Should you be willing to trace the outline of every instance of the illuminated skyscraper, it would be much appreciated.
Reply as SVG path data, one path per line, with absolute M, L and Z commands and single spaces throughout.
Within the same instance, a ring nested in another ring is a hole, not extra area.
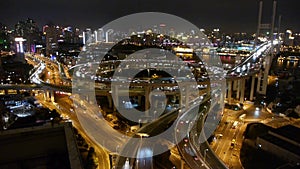
M 18 62 L 20 62 L 25 63 L 24 48 L 24 42 L 27 40 L 22 37 L 16 37 L 15 39 L 16 51 L 15 49 L 16 55 L 15 61 Z
M 291 46 L 293 46 L 294 42 L 293 44 L 294 40 L 294 37 L 292 36 L 293 34 L 291 30 L 286 30 L 284 38 L 284 45 Z
M 4 51 L 9 51 L 10 49 L 10 42 L 8 32 L 5 25 L 4 25 L 0 23 L 0 52 L 1 50 Z
M 26 21 L 19 21 L 15 26 L 15 37 L 23 37 L 21 38 L 25 39 L 24 44 L 24 51 L 27 52 L 35 52 L 35 45 L 41 43 L 41 34 L 36 24 L 36 22 L 31 19 L 28 18 Z
M 46 24 L 43 28 L 43 33 L 45 37 L 46 41 L 46 56 L 50 56 L 52 54 L 57 50 L 58 46 L 59 31 L 59 27 L 57 26 L 55 26 L 51 24 L 47 25 Z

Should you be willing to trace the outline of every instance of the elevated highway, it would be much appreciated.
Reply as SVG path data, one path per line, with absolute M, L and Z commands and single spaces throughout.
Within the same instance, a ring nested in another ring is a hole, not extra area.
M 199 111 L 195 114 L 188 112 L 195 112 L 190 109 L 185 109 L 184 107 L 173 112 L 165 115 L 141 128 L 137 133 L 145 133 L 150 136 L 155 134 L 158 130 L 154 130 L 168 124 L 172 121 L 176 124 L 176 128 L 183 131 L 181 134 L 188 140 L 184 141 L 177 140 L 179 144 L 177 146 L 180 153 L 186 163 L 192 168 L 227 168 L 218 158 L 210 148 L 206 141 L 203 140 L 210 136 L 205 135 L 205 127 L 202 131 L 203 126 L 207 119 L 209 114 L 214 114 L 218 113 L 219 109 L 215 110 L 213 103 L 211 107 L 208 107 L 207 103 L 210 103 L 211 95 L 207 95 L 203 101 L 194 101 L 191 106 L 195 109 L 199 106 Z M 226 77 L 227 80 L 242 79 L 256 74 L 264 67 L 266 62 L 265 58 L 269 57 L 269 53 L 274 46 L 280 44 L 275 42 L 272 46 L 271 42 L 266 42 L 262 44 L 245 60 L 227 72 Z M 67 92 L 72 92 L 72 86 L 59 86 L 43 82 L 38 78 L 37 74 L 33 73 L 32 80 L 36 85 L 15 85 L 1 86 L 5 89 L 14 88 L 18 89 L 33 88 L 40 88 L 48 90 L 55 90 Z M 110 85 L 110 83 L 102 83 L 101 87 L 95 89 L 95 93 L 110 94 L 110 89 L 105 87 Z M 137 153 L 143 147 L 149 144 L 141 142 L 139 143 L 130 143 L 130 140 L 125 146 L 124 151 L 126 151 L 126 146 L 139 145 L 134 152 Z M 117 166 L 119 167 L 124 166 L 127 159 L 121 157 L 118 161 Z M 184 127 L 180 126 L 182 122 L 186 123 L 187 118 L 198 124 L 189 123 Z M 133 86 L 149 86 L 149 83 L 140 83 L 138 84 L 132 83 Z M 175 121 L 176 118 L 179 114 L 179 110 L 184 111 L 179 118 L 179 120 Z M 87 117 L 84 117 L 85 121 L 90 122 L 88 119 L 96 117 L 91 116 Z M 124 140 L 117 143 L 119 144 L 124 144 L 129 140 Z M 136 90 L 137 93 L 144 94 L 144 91 L 140 90 Z M 155 85 L 173 85 L 171 84 L 152 84 Z M 152 164 L 149 161 L 149 167 L 151 168 Z M 196 103 L 197 107 L 192 105 Z M 199 140 L 202 140 L 201 144 L 200 145 Z M 81 65 L 85 67 L 85 64 Z M 178 136 L 177 134 L 174 139 Z M 186 133 L 185 131 L 190 131 Z M 42 67 L 41 63 L 40 67 Z

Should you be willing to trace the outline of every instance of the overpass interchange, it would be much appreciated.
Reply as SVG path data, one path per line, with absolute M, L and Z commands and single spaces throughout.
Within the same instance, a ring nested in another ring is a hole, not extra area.
M 189 152 L 181 152 L 181 154 L 185 160 L 189 165 L 194 167 L 199 165 L 201 162 L 201 167 L 209 168 L 217 164 L 221 167 L 225 167 L 219 161 L 212 151 L 211 151 L 209 147 L 205 142 L 199 145 L 200 144 L 196 141 L 200 139 L 194 136 L 199 136 L 199 132 L 202 133 L 197 127 L 189 126 L 192 130 L 187 136 L 189 144 L 190 149 L 188 151 L 192 150 L 193 153 Z M 262 67 L 264 63 L 264 59 L 270 50 L 273 46 L 268 41 L 256 49 L 256 51 L 249 57 L 240 64 L 231 70 L 227 72 L 226 79 L 241 79 L 250 76 L 259 72 Z M 37 78 L 40 71 L 36 71 L 31 78 L 36 85 L 11 85 L 3 86 L 3 89 L 11 89 L 9 88 L 18 89 L 26 89 L 39 88 L 45 90 L 61 91 L 68 92 L 72 91 L 72 86 L 59 86 L 47 83 L 42 81 Z M 110 85 L 107 83 L 99 83 L 99 89 L 96 89 L 96 92 L 108 94 L 110 90 L 104 86 Z M 195 162 L 190 160 L 189 155 L 194 159 L 193 155 L 198 157 L 199 161 Z M 203 124 L 205 118 L 201 118 L 197 117 L 200 122 L 199 125 Z M 184 144 L 178 144 L 178 150 L 183 148 L 179 146 L 184 146 Z M 39 68 L 43 68 L 43 64 L 39 64 Z M 148 86 L 148 82 L 141 85 Z M 135 85 L 140 87 L 141 83 Z M 200 134 L 204 138 L 208 137 Z M 143 92 L 141 90 L 141 95 Z

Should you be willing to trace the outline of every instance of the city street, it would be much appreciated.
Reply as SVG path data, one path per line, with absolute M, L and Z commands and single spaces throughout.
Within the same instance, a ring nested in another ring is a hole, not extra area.
M 254 104 L 244 104 L 244 109 L 238 111 L 227 109 L 224 110 L 224 114 L 219 126 L 215 132 L 215 137 L 211 143 L 211 147 L 220 158 L 230 168 L 238 169 L 242 167 L 239 156 L 243 140 L 243 134 L 246 128 L 247 124 L 255 122 L 263 122 L 263 120 L 274 117 L 275 116 L 269 113 L 263 108 L 257 108 Z
M 65 97 L 59 98 L 55 104 L 52 102 L 45 101 L 42 95 L 38 95 L 40 96 L 36 96 L 36 97 L 41 104 L 45 107 L 49 108 L 50 110 L 55 109 L 65 118 L 67 118 L 71 121 L 73 125 L 87 142 L 90 146 L 94 147 L 96 154 L 98 158 L 98 169 L 106 168 L 110 168 L 110 163 L 108 153 L 108 151 L 98 144 L 85 133 L 78 120 L 74 111 L 72 111 L 72 100 L 70 100 L 67 96 Z

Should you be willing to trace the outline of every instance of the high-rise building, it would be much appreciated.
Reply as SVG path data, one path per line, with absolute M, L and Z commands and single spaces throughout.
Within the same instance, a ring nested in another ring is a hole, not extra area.
M 293 35 L 292 31 L 290 30 L 286 30 L 284 37 L 284 45 L 291 46 L 293 46 L 294 38 L 292 35 Z
M 35 47 L 36 45 L 41 43 L 42 38 L 41 37 L 41 33 L 36 23 L 36 22 L 31 19 L 28 18 L 26 21 L 19 21 L 15 26 L 15 37 L 21 37 L 25 40 L 24 43 L 24 51 L 29 52 L 35 52 Z
M 61 33 L 59 26 L 55 26 L 52 24 L 48 24 L 43 27 L 43 35 L 45 36 L 46 44 L 46 56 L 50 56 L 50 55 L 55 53 L 58 48 L 58 42 L 59 36 Z
M 81 43 L 80 40 L 79 35 L 80 33 L 78 28 L 76 28 L 74 29 L 73 27 L 69 26 L 62 29 L 62 37 L 63 37 L 62 41 L 66 43 L 76 44 L 77 43 Z
M 15 48 L 16 56 L 15 60 L 16 62 L 20 62 L 25 63 L 24 48 L 24 43 L 25 39 L 21 37 L 16 37 L 15 39 L 15 43 L 16 47 Z
M 7 28 L 6 27 L 6 26 L 1 23 L 0 24 L 0 51 L 10 51 L 10 40 Z

